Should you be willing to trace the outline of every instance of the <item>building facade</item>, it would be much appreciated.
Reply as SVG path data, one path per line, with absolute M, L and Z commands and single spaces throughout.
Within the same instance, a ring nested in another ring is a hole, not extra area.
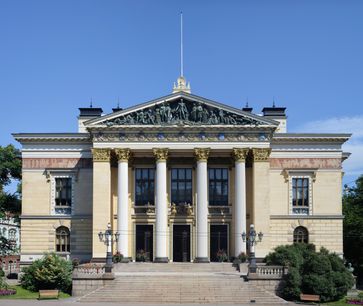
M 107 246 L 99 240 L 98 233 L 106 230 L 109 222 L 113 231 L 119 234 L 118 241 L 113 243 L 113 251 L 135 260 L 143 253 L 151 262 L 188 261 L 201 262 L 216 261 L 218 252 L 232 257 L 248 250 L 240 235 L 253 223 L 257 232 L 265 234 L 256 248 L 256 256 L 262 258 L 276 246 L 296 242 L 310 242 L 340 254 L 343 252 L 342 229 L 342 161 L 350 155 L 342 151 L 342 144 L 350 138 L 349 134 L 287 134 L 285 108 L 275 107 L 263 108 L 263 115 L 255 115 L 250 108 L 239 109 L 191 94 L 183 78 L 179 78 L 178 83 L 170 95 L 125 109 L 117 109 L 104 116 L 101 108 L 81 108 L 78 119 L 79 133 L 62 133 L 14 134 L 15 139 L 22 144 L 23 174 L 23 198 L 21 222 L 21 262 L 26 263 L 42 256 L 45 251 L 53 251 L 82 260 L 104 260 Z

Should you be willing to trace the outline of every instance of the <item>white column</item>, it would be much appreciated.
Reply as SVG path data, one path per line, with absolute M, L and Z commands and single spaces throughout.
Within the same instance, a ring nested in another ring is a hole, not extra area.
M 156 243 L 155 258 L 155 262 L 168 262 L 167 242 L 168 234 L 168 220 L 167 191 L 167 171 L 166 164 L 168 153 L 168 149 L 155 149 L 153 150 L 156 160 L 156 209 Z
M 246 232 L 246 183 L 245 164 L 245 160 L 247 156 L 249 149 L 244 149 L 234 148 L 233 153 L 235 160 L 235 192 L 234 211 L 233 215 L 234 221 L 234 233 L 235 255 L 236 257 L 242 252 L 246 253 L 246 243 L 242 241 L 241 233 Z
M 197 161 L 197 199 L 196 204 L 197 208 L 196 210 L 197 214 L 196 227 L 196 246 L 197 246 L 195 262 L 209 262 L 208 253 L 208 232 L 209 234 L 208 225 L 208 184 L 207 161 L 209 154 L 210 148 L 195 148 L 195 154 Z
M 118 161 L 118 191 L 117 214 L 117 230 L 120 235 L 117 245 L 117 251 L 121 253 L 125 258 L 129 257 L 129 228 L 128 191 L 128 162 L 130 155 L 130 149 L 116 149 L 115 151 Z

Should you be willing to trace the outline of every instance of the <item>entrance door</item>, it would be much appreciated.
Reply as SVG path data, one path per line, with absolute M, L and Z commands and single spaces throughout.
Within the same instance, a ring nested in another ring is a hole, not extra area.
M 219 251 L 224 252 L 228 255 L 228 226 L 226 225 L 210 225 L 210 259 L 213 263 L 218 261 L 217 254 Z
M 189 262 L 190 260 L 190 226 L 188 225 L 174 225 L 173 228 L 173 261 L 176 262 Z
M 139 254 L 144 253 L 146 258 L 146 261 L 153 261 L 153 226 L 151 225 L 136 225 L 136 254 Z

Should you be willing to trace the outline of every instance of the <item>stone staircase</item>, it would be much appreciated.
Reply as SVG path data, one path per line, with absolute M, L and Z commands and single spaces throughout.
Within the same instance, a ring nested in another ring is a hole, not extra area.
M 286 304 L 286 302 L 280 298 L 243 280 L 230 263 L 172 263 L 166 264 L 144 263 L 117 264 L 114 269 L 115 275 L 115 280 L 111 283 L 92 292 L 80 298 L 78 301 L 83 302 L 103 302 L 165 304 L 181 303 L 188 304 L 194 303 L 198 304 L 247 304 L 251 303 L 270 305 Z

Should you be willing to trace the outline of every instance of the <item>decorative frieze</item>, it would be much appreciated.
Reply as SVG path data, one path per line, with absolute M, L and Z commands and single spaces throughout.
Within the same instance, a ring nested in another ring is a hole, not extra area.
M 127 149 L 116 149 L 114 150 L 116 158 L 117 158 L 118 162 L 122 162 L 123 161 L 127 162 L 129 159 L 131 155 L 131 153 L 130 149 L 126 148 Z
M 166 161 L 168 157 L 168 148 L 154 148 L 153 151 L 153 153 L 157 161 Z
M 43 169 L 52 168 L 50 169 L 58 168 L 62 169 L 71 168 L 92 168 L 92 159 L 88 158 L 22 158 L 22 169 Z
M 173 133 L 169 132 L 168 133 L 160 132 L 129 132 L 127 133 L 97 133 L 93 134 L 93 140 L 97 142 L 118 142 L 116 141 L 125 142 L 185 142 L 189 141 L 198 142 L 230 142 L 241 141 L 254 142 L 269 141 L 272 137 L 267 133 L 236 133 L 218 132 L 220 133 L 212 132 L 201 132 L 197 133 L 189 132 L 177 132 Z
M 93 150 L 92 148 L 93 160 L 95 162 L 109 162 L 110 160 L 111 155 L 111 151 L 110 149 L 98 148 L 94 148 Z
M 209 156 L 210 150 L 210 148 L 195 148 L 194 150 L 194 154 L 198 162 L 199 161 L 207 161 Z
M 327 169 L 341 169 L 341 165 L 342 163 L 340 158 L 270 158 L 270 165 L 271 169 Z
M 268 160 L 271 150 L 270 148 L 254 148 L 252 149 L 253 157 L 253 161 L 256 162 L 263 162 L 268 161 Z
M 249 152 L 249 149 L 247 148 L 233 148 L 233 156 L 236 162 L 245 162 L 246 159 Z

